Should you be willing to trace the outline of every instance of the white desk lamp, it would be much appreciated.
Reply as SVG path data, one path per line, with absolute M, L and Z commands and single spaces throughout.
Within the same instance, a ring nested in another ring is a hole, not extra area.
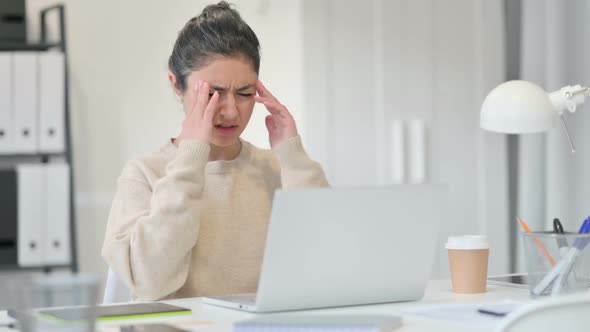
M 546 131 L 554 127 L 558 116 L 560 116 L 573 153 L 575 150 L 574 146 L 569 134 L 563 115 L 566 110 L 572 113 L 576 111 L 577 106 L 585 102 L 585 96 L 590 96 L 590 88 L 578 85 L 564 87 L 557 91 L 548 93 L 535 84 L 525 81 L 516 80 L 502 83 L 491 91 L 485 99 L 482 106 L 480 116 L 480 127 L 486 130 L 502 133 L 519 134 L 541 132 Z

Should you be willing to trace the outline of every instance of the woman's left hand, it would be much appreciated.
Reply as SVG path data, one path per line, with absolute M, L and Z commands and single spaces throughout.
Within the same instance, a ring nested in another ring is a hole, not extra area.
M 255 101 L 264 105 L 271 115 L 266 116 L 265 121 L 269 134 L 269 141 L 272 149 L 288 139 L 298 135 L 295 120 L 285 106 L 280 103 L 264 86 L 259 79 L 256 84 L 257 96 L 255 96 Z

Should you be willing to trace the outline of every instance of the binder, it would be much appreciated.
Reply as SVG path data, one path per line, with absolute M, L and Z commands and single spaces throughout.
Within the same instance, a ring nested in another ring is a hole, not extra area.
M 13 122 L 12 99 L 12 85 L 11 81 L 12 73 L 12 55 L 8 52 L 0 52 L 0 154 L 8 154 L 13 145 Z
M 45 52 L 39 54 L 39 151 L 49 153 L 59 153 L 64 151 L 65 135 L 64 137 L 65 119 L 65 62 L 63 52 Z
M 70 261 L 70 248 L 69 225 L 70 218 L 69 199 L 70 186 L 69 175 L 70 170 L 68 165 L 64 163 L 57 163 L 53 164 L 46 164 L 45 169 L 46 191 L 45 189 L 46 211 L 45 216 L 46 228 L 44 258 L 45 265 L 67 265 Z
M 0 172 L 0 254 L 0 266 L 17 266 L 17 208 L 17 178 L 15 169 L 2 169 Z
M 38 72 L 38 56 L 37 52 L 13 52 L 13 76 L 12 85 L 13 89 L 14 135 L 14 152 L 18 154 L 25 153 L 36 153 L 38 149 L 38 124 L 37 113 L 38 102 L 37 98 L 38 94 L 38 86 L 37 82 Z
M 44 220 L 45 204 L 44 165 L 24 165 L 17 165 L 17 203 L 18 211 L 17 215 L 18 221 L 17 232 L 18 264 L 23 267 L 38 266 L 42 265 L 44 260 L 43 252 L 44 248 L 44 243 L 43 238 L 45 233 Z

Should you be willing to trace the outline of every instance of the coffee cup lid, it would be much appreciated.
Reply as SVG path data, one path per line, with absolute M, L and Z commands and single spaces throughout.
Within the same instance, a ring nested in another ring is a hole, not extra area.
M 448 238 L 446 245 L 446 249 L 463 250 L 468 250 L 489 249 L 489 244 L 485 235 L 465 235 L 463 236 L 452 236 Z

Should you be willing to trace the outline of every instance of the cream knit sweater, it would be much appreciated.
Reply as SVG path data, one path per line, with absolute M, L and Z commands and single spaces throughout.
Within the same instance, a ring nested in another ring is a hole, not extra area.
M 274 191 L 279 188 L 322 187 L 329 185 L 319 164 L 309 159 L 298 136 L 281 143 L 271 151 L 259 149 L 242 140 L 242 150 L 236 159 L 229 161 L 208 161 L 210 146 L 194 141 L 183 141 L 178 148 L 169 142 L 157 151 L 145 157 L 132 160 L 126 165 L 117 183 L 117 190 L 109 217 L 102 253 L 103 258 L 117 275 L 132 290 L 135 299 L 150 300 L 255 292 L 259 278 L 265 241 Z

